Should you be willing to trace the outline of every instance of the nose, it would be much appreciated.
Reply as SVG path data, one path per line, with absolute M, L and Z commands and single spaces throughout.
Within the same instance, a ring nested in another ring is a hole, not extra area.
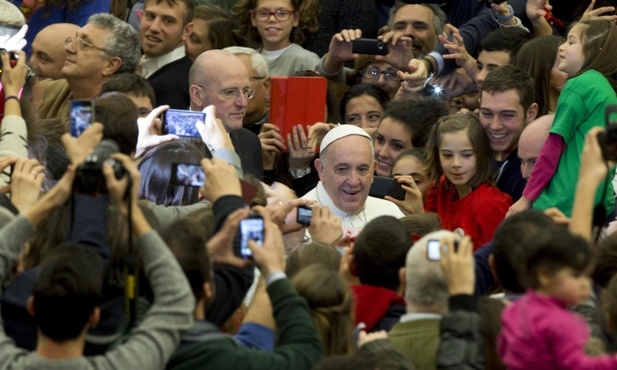
M 350 173 L 346 180 L 347 184 L 353 187 L 355 187 L 359 185 L 360 184 L 359 177 L 360 179 L 360 175 L 355 171 L 350 171 Z
M 366 116 L 362 116 L 361 118 L 360 125 L 361 128 L 365 128 L 369 127 L 369 122 Z
M 242 108 L 246 108 L 248 105 L 248 101 L 246 97 L 241 93 L 240 92 L 239 97 L 238 96 L 235 100 L 235 105 L 238 107 Z
M 493 114 L 493 116 L 490 123 L 489 128 L 494 131 L 499 131 L 503 126 L 499 118 L 498 114 Z
M 530 177 L 531 171 L 532 173 L 533 166 L 524 162 L 522 162 L 521 165 L 521 173 L 522 177 L 526 180 L 528 180 Z
M 488 73 L 486 69 L 483 69 L 477 74 L 476 79 L 476 86 L 479 88 L 477 89 L 481 89 L 483 82 L 485 79 Z
M 72 40 L 72 41 L 66 44 L 64 48 L 66 52 L 71 54 L 75 54 L 76 50 L 75 52 L 74 45 L 75 39 Z
M 415 37 L 415 30 L 411 23 L 407 23 L 405 28 L 404 31 L 404 36 L 410 37 L 413 38 Z
M 158 32 L 161 28 L 161 22 L 162 22 L 159 17 L 155 17 L 150 23 L 149 28 L 148 26 L 149 31 L 154 32 Z
M 375 148 L 376 153 L 378 158 L 383 159 L 388 157 L 388 150 L 386 145 L 376 145 Z
M 458 168 L 462 166 L 462 164 L 460 156 L 456 155 L 454 157 L 453 155 L 452 166 Z

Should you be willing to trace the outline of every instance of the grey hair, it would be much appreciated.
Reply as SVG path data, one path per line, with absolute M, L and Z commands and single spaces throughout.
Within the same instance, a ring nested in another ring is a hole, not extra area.
M 389 29 L 392 30 L 394 16 L 399 9 L 406 5 L 421 5 L 427 7 L 432 10 L 433 14 L 434 14 L 433 21 L 436 36 L 443 34 L 446 22 L 447 22 L 447 17 L 445 13 L 438 4 L 433 4 L 424 3 L 416 4 L 412 4 L 397 0 L 394 6 L 391 8 L 389 16 L 388 25 Z
M 225 51 L 227 51 L 237 56 L 240 55 L 247 55 L 251 57 L 251 61 L 253 69 L 258 73 L 259 77 L 269 77 L 269 75 L 267 63 L 264 57 L 254 49 L 252 48 L 237 46 L 232 46 L 222 49 Z
M 100 13 L 92 15 L 88 20 L 88 24 L 111 31 L 107 33 L 107 40 L 105 48 L 105 55 L 112 57 L 118 57 L 123 61 L 120 67 L 115 73 L 129 72 L 134 73 L 137 68 L 141 55 L 139 39 L 138 33 L 132 26 L 110 14 Z
M 23 14 L 18 7 L 8 1 L 4 0 L 0 0 L 0 22 L 9 24 L 17 26 L 22 26 L 26 24 L 26 20 Z
M 438 312 L 447 311 L 449 294 L 449 289 L 446 277 L 440 265 L 439 261 L 429 261 L 427 258 L 427 242 L 431 239 L 436 239 L 438 240 L 447 235 L 452 235 L 453 233 L 443 230 L 428 234 L 415 243 L 407 254 L 406 263 L 406 283 L 405 298 L 408 303 L 420 308 L 425 309 L 429 312 Z

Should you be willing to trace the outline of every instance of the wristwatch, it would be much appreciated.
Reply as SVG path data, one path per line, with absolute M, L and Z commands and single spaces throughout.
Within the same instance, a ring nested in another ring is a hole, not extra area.
M 310 167 L 306 167 L 308 168 L 298 169 L 290 168 L 289 171 L 290 174 L 293 179 L 298 179 L 303 177 L 311 173 L 311 169 Z

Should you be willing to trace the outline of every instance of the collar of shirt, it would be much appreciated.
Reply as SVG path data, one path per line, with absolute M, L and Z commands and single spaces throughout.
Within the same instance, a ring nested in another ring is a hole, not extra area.
M 441 319 L 443 315 L 432 313 L 408 313 L 400 317 L 400 322 L 406 322 L 423 320 L 434 319 Z
M 175 49 L 168 53 L 157 57 L 149 58 L 142 56 L 141 67 L 142 65 L 142 76 L 147 79 L 148 78 L 161 68 L 166 65 L 182 58 L 186 55 L 185 52 L 185 46 L 186 45 L 182 44 Z

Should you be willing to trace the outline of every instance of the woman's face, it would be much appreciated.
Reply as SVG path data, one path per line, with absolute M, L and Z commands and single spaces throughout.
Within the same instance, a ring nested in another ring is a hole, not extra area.
M 400 86 L 401 80 L 397 74 L 397 69 L 385 62 L 374 62 L 367 66 L 361 76 L 361 83 L 373 84 L 383 89 L 392 97 L 396 94 Z
M 392 166 L 400 154 L 404 151 L 413 148 L 412 141 L 412 134 L 408 128 L 401 122 L 394 120 L 390 117 L 386 117 L 381 121 L 376 134 L 374 144 L 374 152 L 377 163 L 377 167 L 376 171 L 377 175 L 389 177 L 392 171 Z
M 187 56 L 191 59 L 194 60 L 202 53 L 213 48 L 213 46 L 209 38 L 209 27 L 208 23 L 204 20 L 195 18 L 192 23 L 193 23 L 193 29 L 186 42 L 185 48 Z
M 411 176 L 414 180 L 417 186 L 422 193 L 424 199 L 426 199 L 426 195 L 430 184 L 424 164 L 416 157 L 412 155 L 407 155 L 397 160 L 392 168 L 392 176 Z
M 383 113 L 383 109 L 379 101 L 372 96 L 365 93 L 364 95 L 358 96 L 349 100 L 345 108 L 345 116 L 344 118 L 346 123 L 358 126 L 362 128 L 376 128 L 381 120 Z

